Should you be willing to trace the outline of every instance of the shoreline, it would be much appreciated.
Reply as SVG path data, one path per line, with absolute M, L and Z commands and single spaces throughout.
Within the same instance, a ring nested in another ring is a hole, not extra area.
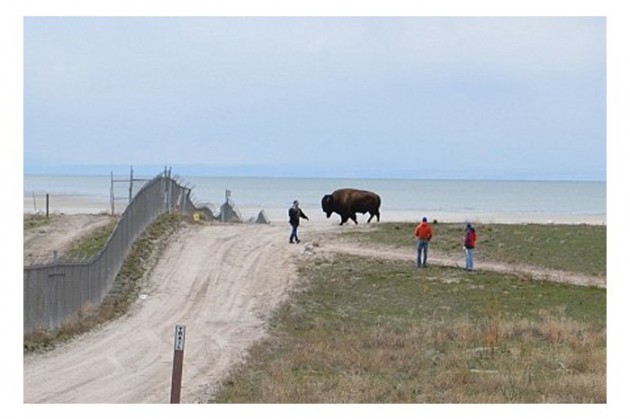
M 557 214 L 540 212 L 536 213 L 464 211 L 429 211 L 421 209 L 415 210 L 405 210 L 381 208 L 381 222 L 418 222 L 425 215 L 430 222 L 461 223 L 469 222 L 485 224 L 574 224 L 607 225 L 606 214 Z M 55 215 L 64 214 L 68 215 L 85 214 L 111 214 L 111 203 L 109 198 L 83 195 L 51 195 L 49 202 L 49 213 Z M 243 222 L 247 222 L 251 219 L 257 217 L 260 211 L 264 211 L 269 221 L 273 223 L 286 223 L 288 219 L 286 214 L 288 209 L 283 207 L 265 208 L 250 205 L 246 206 L 235 205 L 241 214 Z M 339 224 L 340 218 L 337 214 L 333 214 L 328 220 L 320 207 L 310 206 L 302 206 L 303 211 L 309 216 L 310 220 L 301 220 L 301 225 L 305 227 L 309 224 Z M 45 197 L 23 194 L 23 215 L 45 214 L 46 210 Z M 127 199 L 122 199 L 115 202 L 115 214 L 122 214 L 127 204 Z M 360 225 L 367 222 L 369 214 L 357 214 L 357 219 Z M 218 210 L 215 205 L 214 211 Z M 377 222 L 374 218 L 372 223 Z

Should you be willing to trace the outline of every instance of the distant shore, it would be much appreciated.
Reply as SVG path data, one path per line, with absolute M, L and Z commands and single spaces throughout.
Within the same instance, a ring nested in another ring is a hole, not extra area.
M 465 222 L 511 224 L 531 223 L 540 224 L 577 224 L 606 225 L 606 214 L 571 214 L 527 213 L 477 212 L 463 213 L 443 211 L 426 213 L 420 208 L 416 210 L 390 210 L 381 207 L 381 222 L 418 222 L 424 215 L 432 222 Z M 50 196 L 49 203 L 49 214 L 111 214 L 111 203 L 109 199 L 82 195 L 70 195 L 66 194 Z M 256 217 L 262 209 L 271 223 L 287 222 L 287 208 L 264 208 L 252 206 L 240 206 L 236 203 L 244 222 Z M 319 207 L 303 206 L 303 211 L 310 217 L 309 221 L 302 220 L 302 225 L 314 224 L 327 224 L 339 222 L 339 215 L 333 214 L 329 220 Z M 40 195 L 34 197 L 25 193 L 23 204 L 23 214 L 46 214 L 46 198 Z M 114 213 L 119 214 L 123 212 L 128 200 L 123 199 L 115 201 Z M 357 218 L 360 224 L 366 223 L 369 214 L 357 214 Z

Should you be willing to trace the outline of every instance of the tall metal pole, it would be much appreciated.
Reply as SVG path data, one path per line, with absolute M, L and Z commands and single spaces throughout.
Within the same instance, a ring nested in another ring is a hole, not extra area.
M 131 202 L 133 194 L 133 166 L 131 166 L 130 169 L 130 177 L 129 196 L 129 203 Z
M 114 196 L 114 178 L 113 171 L 111 171 L 111 176 L 110 195 L 110 199 L 111 215 L 113 216 L 115 211 Z

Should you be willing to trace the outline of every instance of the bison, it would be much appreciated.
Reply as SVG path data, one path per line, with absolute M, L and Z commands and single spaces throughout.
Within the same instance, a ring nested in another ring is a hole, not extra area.
M 335 190 L 332 194 L 324 195 L 321 202 L 323 211 L 326 213 L 328 219 L 334 211 L 341 216 L 341 221 L 340 225 L 343 225 L 350 217 L 357 225 L 356 212 L 364 214 L 369 211 L 370 215 L 368 224 L 375 215 L 380 222 L 380 214 L 379 209 L 381 202 L 380 196 L 373 192 L 348 188 Z

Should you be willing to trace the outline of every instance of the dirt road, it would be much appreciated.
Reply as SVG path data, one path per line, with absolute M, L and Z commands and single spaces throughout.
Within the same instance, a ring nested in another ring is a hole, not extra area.
M 187 225 L 177 233 L 153 270 L 137 301 L 128 314 L 47 353 L 24 356 L 24 402 L 29 403 L 169 403 L 175 325 L 180 324 L 187 326 L 181 403 L 205 402 L 231 367 L 242 360 L 251 344 L 264 336 L 266 319 L 285 298 L 297 279 L 295 260 L 319 254 L 341 252 L 414 261 L 413 249 L 404 252 L 361 248 L 351 242 L 327 239 L 326 233 L 339 230 L 335 225 L 309 225 L 302 229 L 302 245 L 288 245 L 288 225 L 262 225 L 258 224 L 216 225 Z M 436 262 L 447 264 L 459 263 L 448 259 L 441 260 L 434 254 Z M 573 280 L 565 275 L 566 282 Z
M 475 260 L 475 269 L 479 270 L 496 272 L 539 280 L 585 286 L 606 287 L 606 278 L 537 267 L 535 266 Z M 404 250 L 377 246 L 365 247 L 359 247 L 345 240 L 336 240 L 325 247 L 326 251 L 337 253 L 343 253 L 366 257 L 400 260 L 415 263 L 415 247 L 411 246 Z M 447 255 L 440 251 L 430 250 L 429 263 L 437 266 L 464 267 L 464 256 L 457 258 Z
M 182 403 L 204 402 L 211 389 L 209 383 L 217 383 L 233 364 L 241 360 L 249 346 L 264 335 L 265 318 L 286 296 L 296 276 L 292 258 L 300 256 L 306 247 L 288 244 L 288 229 L 284 226 L 262 225 L 189 225 L 179 232 L 154 269 L 139 299 L 128 315 L 46 354 L 24 357 L 24 400 L 28 403 L 159 403 L 169 402 L 174 330 L 176 324 L 186 325 L 185 364 L 182 388 Z

